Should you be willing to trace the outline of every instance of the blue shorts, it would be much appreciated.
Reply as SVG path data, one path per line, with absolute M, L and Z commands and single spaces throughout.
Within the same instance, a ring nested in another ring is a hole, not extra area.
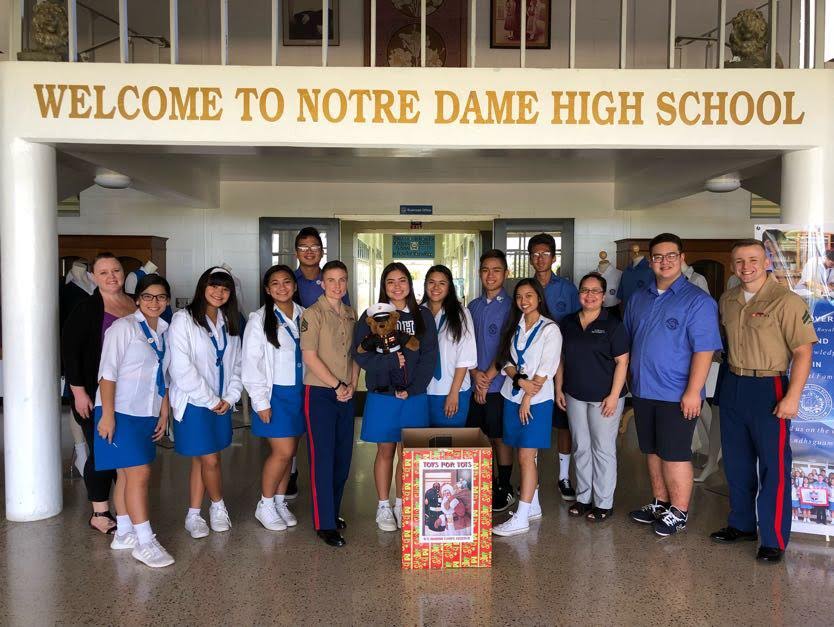
M 531 405 L 532 418 L 526 425 L 522 425 L 519 416 L 520 405 L 504 398 L 503 425 L 503 443 L 513 448 L 529 448 L 546 449 L 551 447 L 552 418 L 554 402 L 550 400 L 537 404 Z
M 405 428 L 429 427 L 429 415 L 427 395 L 423 394 L 411 396 L 404 400 L 399 399 L 392 395 L 368 392 L 365 404 L 360 439 L 366 442 L 387 443 L 401 441 L 401 430 Z
M 250 409 L 251 419 L 251 430 L 252 434 L 259 437 L 274 438 L 297 437 L 306 432 L 303 408 L 304 385 L 286 386 L 273 385 L 270 399 L 271 415 L 270 423 L 264 424 L 254 409 Z
M 217 415 L 208 408 L 199 407 L 188 403 L 182 421 L 174 420 L 174 437 L 175 451 L 179 454 L 192 457 L 217 453 L 230 445 L 232 440 L 231 409 L 223 415 Z
M 447 427 L 456 428 L 465 427 L 467 419 L 472 391 L 470 387 L 470 389 L 459 393 L 459 404 L 457 413 L 451 417 L 447 417 L 444 411 L 444 407 L 447 395 L 427 395 L 429 415 L 429 426 L 442 428 Z
M 116 412 L 115 417 L 116 425 L 112 444 L 100 436 L 97 429 L 102 413 L 102 407 L 96 406 L 94 413 L 94 450 L 95 470 L 99 471 L 145 465 L 153 462 L 156 456 L 156 446 L 152 438 L 158 419 L 154 417 L 138 417 Z
M 812 510 L 814 506 L 807 504 L 801 504 L 800 507 L 801 509 L 806 510 Z

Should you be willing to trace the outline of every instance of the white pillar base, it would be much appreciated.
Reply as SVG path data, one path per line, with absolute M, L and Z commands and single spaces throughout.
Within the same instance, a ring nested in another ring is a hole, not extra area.
M 782 159 L 781 190 L 781 210 L 783 223 L 805 226 L 815 225 L 820 226 L 823 222 L 825 197 L 824 190 L 824 163 L 822 148 L 813 148 L 783 154 Z
M 12 138 L 8 144 L 0 144 L 0 268 L 2 272 L 2 296 L 4 403 L 5 497 L 7 519 L 13 521 L 32 521 L 54 516 L 62 510 L 62 493 L 60 435 L 60 405 L 58 347 L 58 297 L 57 194 L 55 149 L 49 146 Z

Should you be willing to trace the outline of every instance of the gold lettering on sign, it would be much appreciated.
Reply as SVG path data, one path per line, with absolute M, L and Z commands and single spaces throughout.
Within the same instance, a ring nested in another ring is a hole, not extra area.
M 165 93 L 159 86 L 152 86 L 145 90 L 142 97 L 142 110 L 145 117 L 153 121 L 161 119 L 165 114 L 167 106 L 167 98 Z M 152 111 L 151 107 L 152 97 L 155 93 L 158 107 L 156 111 Z
M 69 118 L 73 119 L 84 118 L 90 118 L 92 110 L 86 99 L 92 94 L 89 86 L 83 85 L 69 85 L 71 101 L 71 106 L 69 114 Z
M 137 107 L 134 113 L 128 113 L 125 107 L 125 102 L 127 93 L 133 93 L 135 100 L 139 101 L 139 92 L 137 87 L 132 85 L 127 85 L 120 89 L 117 102 L 118 111 L 122 117 L 128 120 L 132 120 L 139 116 L 140 110 L 137 102 Z
M 703 125 L 710 125 L 716 124 L 721 125 L 727 125 L 726 108 L 726 102 L 728 93 L 724 91 L 718 92 L 713 92 L 707 91 L 703 92 L 704 104 L 704 112 Z M 717 122 L 713 122 L 713 113 L 718 114 Z M 718 103 L 713 102 L 713 97 L 717 97 Z
M 104 99 L 105 85 L 96 85 L 92 87 L 94 88 L 96 102 L 95 109 L 95 113 L 94 117 L 97 119 L 114 119 L 116 108 L 112 105 L 109 111 L 105 111 Z
M 222 93 L 220 89 L 215 87 L 200 88 L 203 95 L 203 109 L 200 119 L 204 121 L 218 121 L 222 118 L 223 108 L 219 106 L 218 100 L 222 98 Z
M 391 109 L 394 103 L 394 97 L 393 92 L 386 90 L 374 90 L 374 115 L 372 119 L 374 123 L 383 123 L 382 114 L 384 113 L 388 122 L 393 123 L 396 117 L 392 114 Z
M 458 116 L 460 108 L 459 100 L 457 96 L 454 92 L 443 90 L 435 90 L 436 106 L 436 111 L 435 124 L 448 124 L 454 121 Z M 446 104 L 447 100 L 452 108 L 450 113 L 446 115 Z
M 730 117 L 734 124 L 739 125 L 747 125 L 752 119 L 755 112 L 755 106 L 753 98 L 749 92 L 741 91 L 742 92 L 737 92 L 730 98 L 729 109 Z M 739 117 L 738 110 L 739 109 L 738 102 L 740 99 L 744 99 L 746 108 L 746 117 L 743 118 Z
M 183 90 L 177 87 L 170 88 L 171 96 L 171 109 L 169 117 L 170 120 L 197 120 L 198 118 L 196 107 L 196 102 L 199 91 L 198 87 L 192 87 L 185 89 L 183 95 Z
M 618 121 L 619 125 L 629 125 L 629 119 L 628 115 L 629 111 L 633 111 L 633 117 L 630 124 L 637 125 L 643 125 L 642 110 L 642 101 L 644 96 L 644 92 L 619 92 L 620 104 L 620 117 Z M 634 101 L 633 104 L 629 104 L 629 97 L 633 97 Z
M 804 111 L 798 117 L 794 117 L 793 112 L 793 100 L 796 94 L 796 91 L 784 91 L 785 101 L 785 117 L 784 124 L 789 125 L 793 125 L 802 124 L 805 116 Z
M 325 92 L 323 100 L 324 108 L 324 116 L 330 123 L 337 123 L 342 121 L 347 114 L 348 102 L 344 92 L 338 89 L 331 89 Z M 335 113 L 333 109 L 333 102 L 334 96 L 337 103 Z
M 352 102 L 356 112 L 354 122 L 362 124 L 367 122 L 364 109 L 365 102 L 371 100 L 371 91 L 367 89 L 349 90 L 348 97 Z
M 33 84 L 40 112 L 42 118 L 50 117 L 57 118 L 59 115 L 62 107 L 64 94 L 67 89 L 67 85 L 43 84 Z
M 243 109 L 240 120 L 248 122 L 252 121 L 251 110 L 251 102 L 252 98 L 257 98 L 257 91 L 255 88 L 247 87 L 237 88 L 234 98 L 239 100 L 241 96 L 243 96 L 242 103 Z
M 781 114 L 781 100 L 778 94 L 772 91 L 766 91 L 761 94 L 757 100 L 756 109 L 757 116 L 762 123 L 766 125 L 772 125 L 777 122 Z M 768 118 L 766 114 L 768 108 L 772 111 L 772 115 Z M 771 105 L 767 108 L 767 99 L 771 100 Z
M 259 97 L 259 110 L 262 117 L 267 121 L 274 122 L 280 119 L 283 114 L 284 108 L 284 99 L 282 94 L 277 88 L 271 87 L 264 90 Z M 275 100 L 275 103 L 270 111 L 270 97 Z
M 656 118 L 658 124 L 662 126 L 669 126 L 675 123 L 676 111 L 674 105 L 675 96 L 673 92 L 667 91 L 663 91 L 658 95 L 656 103 L 658 111 Z

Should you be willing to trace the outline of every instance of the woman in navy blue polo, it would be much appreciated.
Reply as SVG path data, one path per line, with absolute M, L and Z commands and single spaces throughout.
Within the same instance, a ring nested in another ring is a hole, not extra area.
M 431 312 L 425 307 L 418 305 L 414 294 L 412 278 L 406 266 L 398 261 L 385 266 L 381 277 L 379 301 L 393 306 L 399 313 L 398 330 L 417 337 L 420 343 L 418 351 L 412 351 L 404 347 L 397 353 L 358 352 L 358 346 L 371 333 L 366 318 L 362 317 L 356 324 L 353 353 L 356 361 L 366 372 L 367 394 L 360 437 L 364 441 L 377 443 L 377 453 L 374 465 L 374 475 L 379 501 L 376 518 L 377 526 L 384 531 L 395 531 L 401 526 L 402 512 L 401 428 L 429 427 L 427 388 L 433 376 L 438 354 L 437 330 Z M 396 474 L 396 502 L 392 512 L 389 500 L 394 454 L 399 450 Z M 391 386 L 391 371 L 401 367 L 404 385 L 395 387 Z
M 577 501 L 568 509 L 571 516 L 586 516 L 588 520 L 599 522 L 612 516 L 617 474 L 616 445 L 620 417 L 623 411 L 629 352 L 629 338 L 624 326 L 616 317 L 610 316 L 602 306 L 608 285 L 605 278 L 595 271 L 584 276 L 580 282 L 579 294 L 581 310 L 564 318 L 560 323 L 563 340 L 563 358 L 556 376 L 556 404 L 567 412 L 573 439 L 573 449 L 577 486 Z

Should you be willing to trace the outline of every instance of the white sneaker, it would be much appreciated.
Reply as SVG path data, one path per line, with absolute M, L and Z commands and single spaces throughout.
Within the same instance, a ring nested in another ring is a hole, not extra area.
M 290 510 L 286 501 L 279 503 L 275 502 L 275 509 L 280 517 L 282 518 L 287 527 L 292 527 L 297 525 L 297 519 L 293 513 Z
M 393 532 L 397 530 L 397 523 L 391 508 L 390 506 L 379 506 L 376 515 L 376 522 L 380 530 L 385 531 Z
M 232 526 L 228 512 L 224 504 L 217 505 L 213 504 L 209 507 L 210 523 L 211 530 L 215 532 L 225 532 L 230 530 Z
M 533 502 L 531 505 L 528 516 L 529 521 L 537 520 L 541 519 L 543 515 L 541 507 L 539 503 Z
M 132 531 L 122 535 L 114 534 L 113 539 L 110 544 L 110 548 L 115 550 L 132 549 L 137 545 L 138 541 L 136 533 Z
M 163 548 L 154 535 L 150 543 L 142 545 L 137 544 L 133 549 L 132 554 L 134 558 L 152 568 L 159 568 L 169 566 L 175 562 L 174 558 Z
M 266 529 L 274 531 L 283 531 L 287 529 L 287 525 L 277 510 L 274 503 L 264 503 L 263 500 L 259 500 L 256 508 L 255 517 Z M 212 516 L 212 527 L 214 530 L 214 519 Z
M 203 538 L 209 536 L 209 528 L 205 520 L 198 514 L 191 514 L 186 516 L 185 523 L 185 528 L 190 534 L 192 538 L 197 539 Z
M 510 518 L 505 522 L 495 526 L 492 531 L 494 535 L 503 536 L 505 537 L 523 534 L 529 532 L 529 520 L 524 520 L 515 513 L 510 513 Z
M 400 529 L 402 528 L 402 506 L 396 506 L 393 508 L 393 512 L 396 523 L 397 528 Z

